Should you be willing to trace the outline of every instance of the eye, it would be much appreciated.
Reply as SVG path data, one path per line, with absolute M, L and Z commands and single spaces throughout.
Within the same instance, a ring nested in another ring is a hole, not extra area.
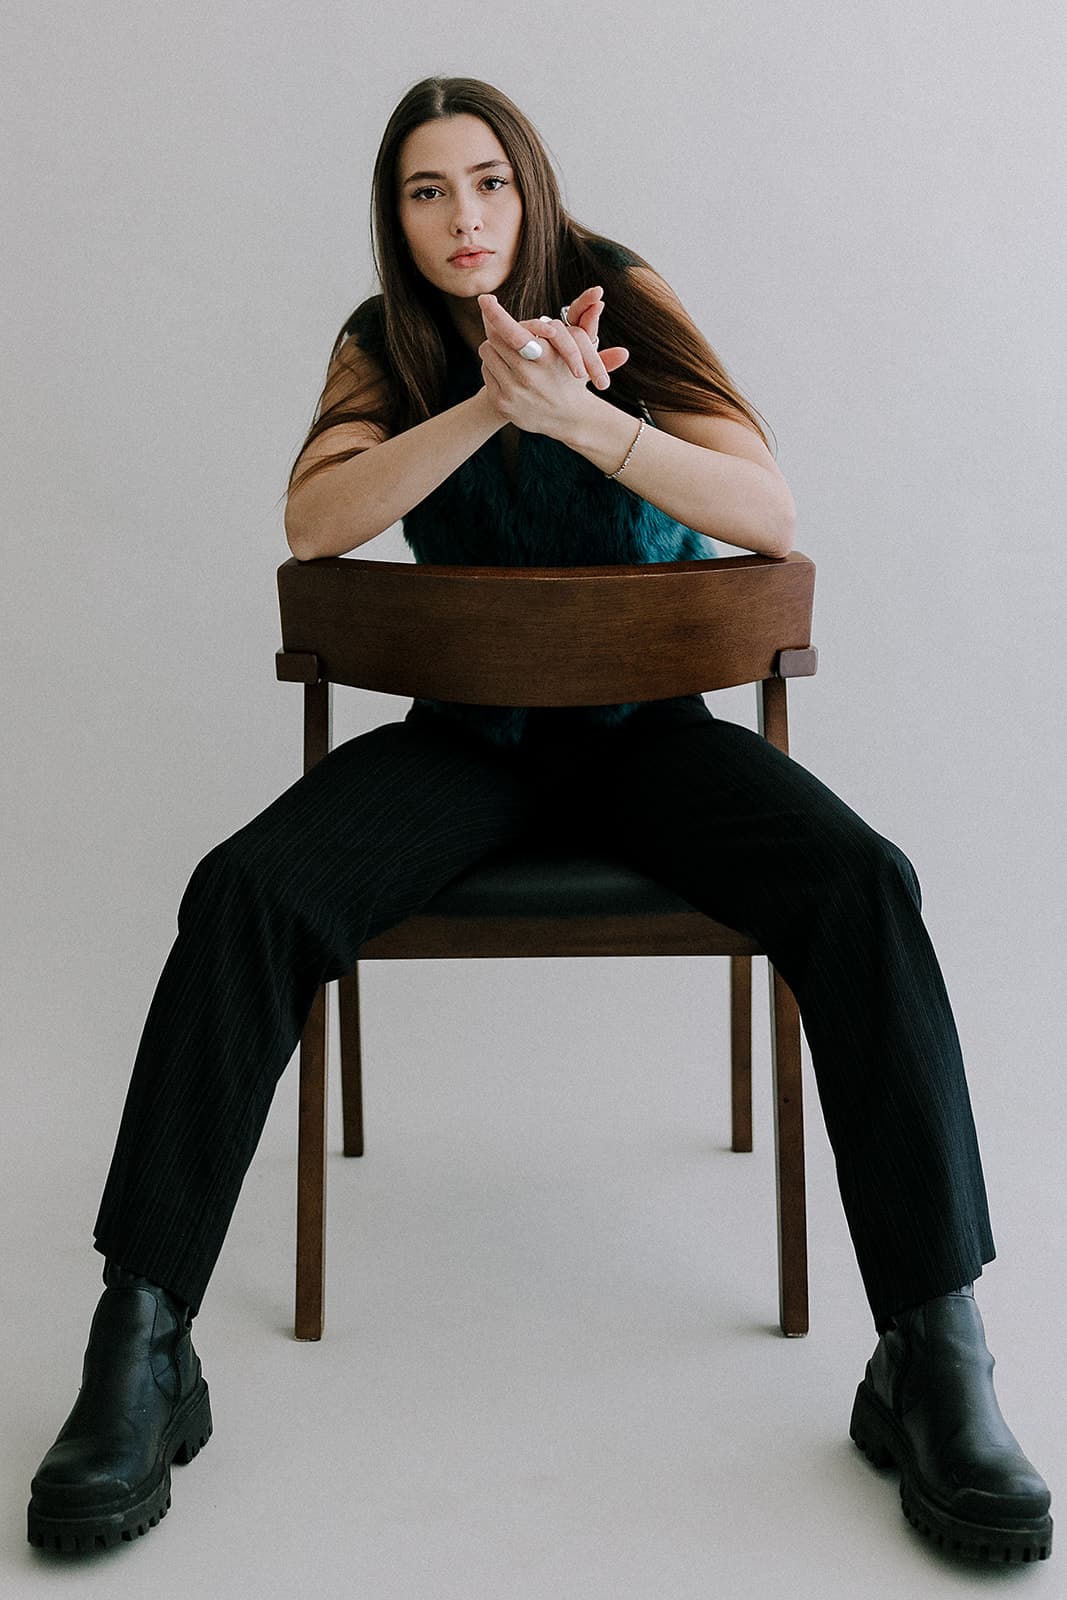
M 484 181 L 485 184 L 493 184 L 501 188 L 507 185 L 508 180 L 500 175 L 489 175 Z M 496 187 L 488 192 L 494 193 L 497 192 Z
M 442 192 L 434 186 L 429 185 L 418 188 L 411 192 L 411 199 L 418 200 Z

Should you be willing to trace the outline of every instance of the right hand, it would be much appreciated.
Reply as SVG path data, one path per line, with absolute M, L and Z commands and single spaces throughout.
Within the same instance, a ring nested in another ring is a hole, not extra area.
M 519 324 L 529 331 L 532 337 L 549 344 L 567 363 L 574 375 L 592 382 L 597 389 L 604 390 L 610 385 L 609 374 L 624 365 L 629 358 L 629 352 L 623 346 L 598 351 L 595 342 L 604 303 L 602 286 L 594 286 L 584 291 L 568 305 L 568 325 L 557 317 L 545 322 L 535 318 Z

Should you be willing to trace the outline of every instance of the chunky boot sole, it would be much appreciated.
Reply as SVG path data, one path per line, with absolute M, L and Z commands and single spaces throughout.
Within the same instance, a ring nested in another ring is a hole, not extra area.
M 916 1467 L 912 1447 L 901 1425 L 864 1379 L 858 1388 L 849 1427 L 850 1437 L 876 1468 L 896 1466 L 901 1473 L 900 1490 L 903 1513 L 909 1522 L 948 1553 L 966 1559 L 996 1564 L 1029 1563 L 1051 1556 L 1053 1522 L 1049 1515 L 995 1525 L 964 1521 L 951 1514 L 924 1485 Z
M 176 1412 L 164 1436 L 155 1473 L 126 1496 L 92 1510 L 75 1513 L 31 1499 L 28 1509 L 28 1539 L 31 1544 L 42 1549 L 79 1554 L 111 1547 L 143 1535 L 160 1522 L 171 1505 L 171 1462 L 186 1464 L 196 1456 L 211 1436 L 212 1426 L 208 1388 L 202 1377 L 191 1395 Z

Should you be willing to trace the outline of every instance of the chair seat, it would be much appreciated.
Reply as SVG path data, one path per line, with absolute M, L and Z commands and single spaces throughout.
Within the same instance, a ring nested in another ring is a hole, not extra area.
M 565 846 L 540 845 L 508 848 L 494 853 L 451 882 L 420 911 L 422 916 L 473 917 L 537 917 L 663 915 L 696 910 L 689 902 L 664 885 L 610 856 L 581 852 Z
M 616 858 L 540 840 L 494 852 L 448 884 L 431 901 L 401 923 L 367 940 L 360 950 L 360 960 L 556 956 L 743 955 L 760 954 L 760 947 L 749 935 L 720 924 L 667 887 Z

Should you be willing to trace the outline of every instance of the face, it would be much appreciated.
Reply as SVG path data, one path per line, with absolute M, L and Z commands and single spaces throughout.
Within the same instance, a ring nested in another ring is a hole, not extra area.
M 512 271 L 521 236 L 523 205 L 512 168 L 498 138 L 484 121 L 472 115 L 462 114 L 423 123 L 410 134 L 400 149 L 398 164 L 398 209 L 401 226 L 417 268 L 427 280 L 454 300 L 471 300 L 479 294 L 497 291 Z

